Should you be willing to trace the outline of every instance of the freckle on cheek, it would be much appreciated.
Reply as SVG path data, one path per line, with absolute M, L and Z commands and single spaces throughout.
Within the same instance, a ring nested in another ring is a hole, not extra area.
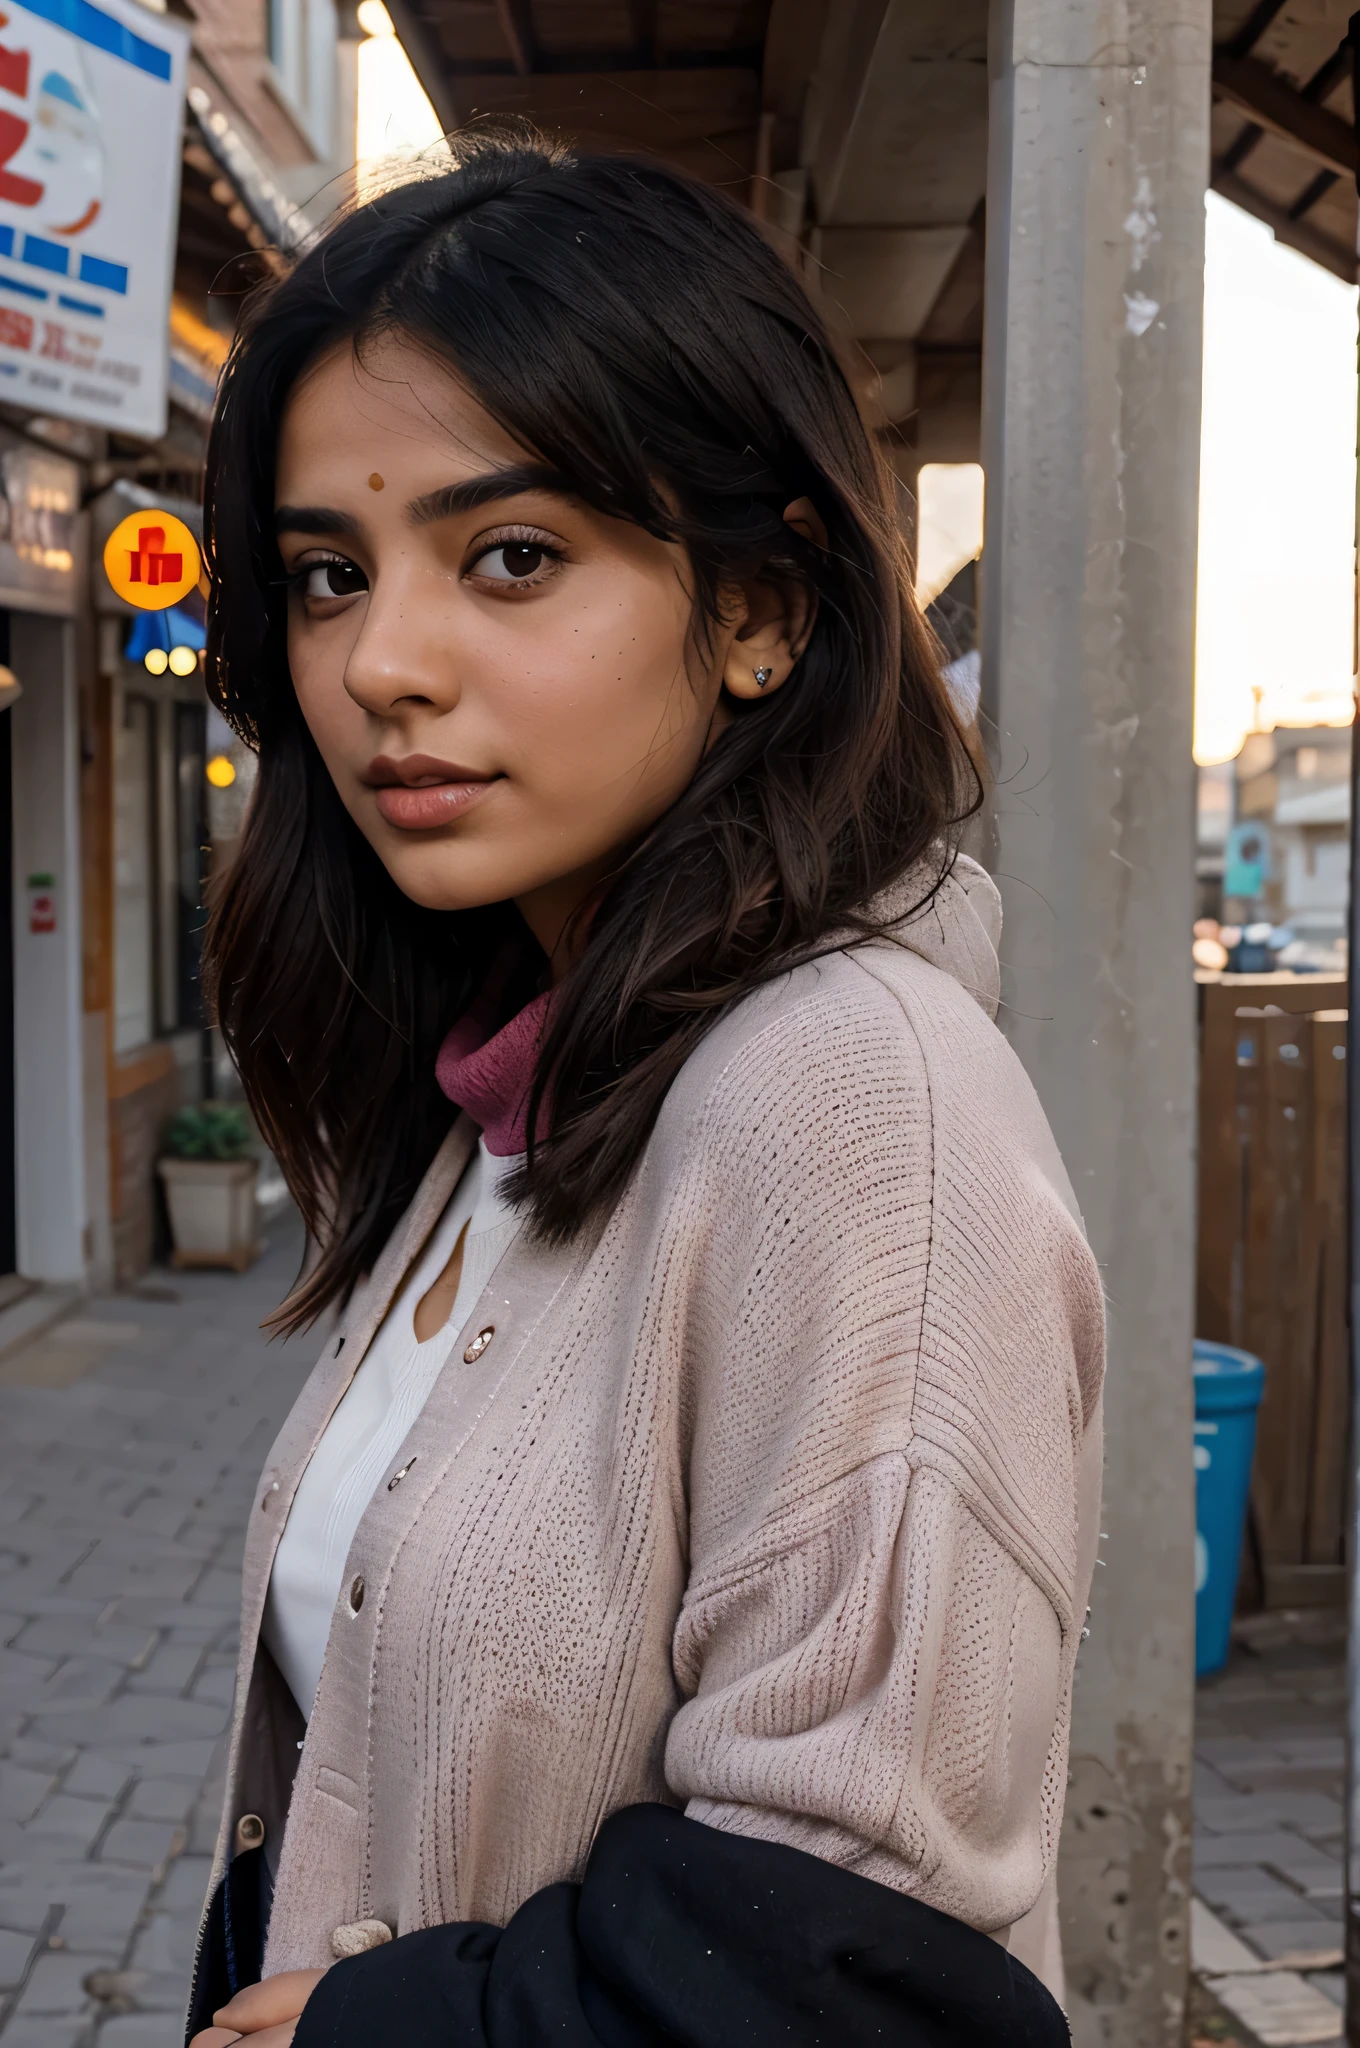
M 375 492 L 380 491 L 384 488 L 384 480 L 382 476 L 376 472 L 370 474 L 368 481 L 369 488 Z

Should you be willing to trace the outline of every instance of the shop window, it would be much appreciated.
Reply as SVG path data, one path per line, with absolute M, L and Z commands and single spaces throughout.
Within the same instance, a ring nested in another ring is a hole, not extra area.
M 115 1052 L 124 1054 L 159 1036 L 202 1025 L 199 979 L 204 848 L 204 707 L 126 691 L 115 723 L 114 810 Z
M 335 0 L 266 0 L 266 45 L 272 82 L 322 161 L 331 154 L 336 75 L 338 25 Z

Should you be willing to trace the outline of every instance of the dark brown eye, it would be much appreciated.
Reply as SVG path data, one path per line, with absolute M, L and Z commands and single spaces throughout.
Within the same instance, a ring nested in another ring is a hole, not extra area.
M 536 574 L 545 560 L 547 550 L 540 544 L 526 543 L 505 543 L 488 550 L 474 565 L 478 574 L 489 579 L 508 582 L 527 579 Z
M 311 564 L 301 572 L 303 592 L 308 599 L 323 599 L 355 595 L 369 588 L 367 576 L 354 564 L 342 557 Z

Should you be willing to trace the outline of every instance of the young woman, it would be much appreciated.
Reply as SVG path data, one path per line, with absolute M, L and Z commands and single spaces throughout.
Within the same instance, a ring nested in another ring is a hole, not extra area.
M 804 290 L 737 207 L 653 162 L 576 158 L 519 130 L 456 140 L 457 163 L 356 209 L 249 308 L 225 377 L 209 465 L 210 687 L 261 763 L 243 847 L 214 914 L 209 955 L 221 1026 L 319 1250 L 275 1321 L 338 1320 L 264 1471 L 249 1523 L 239 1685 L 221 1846 L 190 2021 L 200 2043 L 632 2048 L 651 2043 L 1065 2042 L 1058 1973 L 1051 1883 L 1065 1782 L 1069 1700 L 1095 1541 L 1103 1323 L 1100 1284 L 1037 1099 L 996 1028 L 995 891 L 949 844 L 974 776 L 908 584 L 889 482 Z

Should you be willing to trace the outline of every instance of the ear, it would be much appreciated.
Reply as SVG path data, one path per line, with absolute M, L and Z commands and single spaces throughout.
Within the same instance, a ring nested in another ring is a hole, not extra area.
M 825 524 L 811 499 L 804 496 L 793 501 L 785 508 L 782 516 L 785 523 L 793 530 L 824 552 L 828 551 L 829 541 Z
M 739 588 L 744 613 L 729 646 L 723 670 L 723 685 L 731 697 L 756 702 L 771 695 L 786 681 L 807 644 L 816 616 L 816 593 L 799 578 L 768 569 Z

